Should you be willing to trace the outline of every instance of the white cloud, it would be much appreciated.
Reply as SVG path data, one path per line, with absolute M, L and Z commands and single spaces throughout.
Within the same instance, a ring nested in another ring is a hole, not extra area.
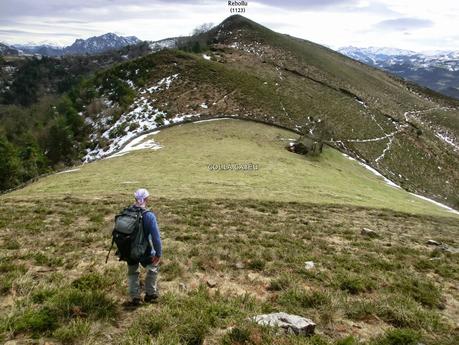
M 265 0 L 247 0 L 249 4 L 245 16 L 274 30 L 334 47 L 349 45 L 366 46 L 389 46 L 415 50 L 456 49 L 459 45 L 459 39 L 452 29 L 456 27 L 459 20 L 459 3 L 452 0 L 438 0 L 434 2 L 423 0 L 381 0 L 377 1 L 361 0 L 287 0 L 283 1 Z M 11 43 L 21 43 L 33 41 L 53 41 L 60 44 L 70 44 L 77 38 L 84 38 L 109 32 L 128 36 L 135 35 L 142 39 L 156 40 L 169 37 L 189 34 L 197 26 L 206 22 L 219 23 L 230 15 L 227 1 L 207 0 L 196 1 L 176 0 L 90 0 L 0 0 L 0 41 Z

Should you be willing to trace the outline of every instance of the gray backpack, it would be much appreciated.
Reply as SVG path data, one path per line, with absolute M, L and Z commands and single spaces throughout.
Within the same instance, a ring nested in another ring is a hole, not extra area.
M 108 261 L 108 257 L 113 246 L 114 242 L 117 247 L 116 255 L 118 256 L 120 261 L 139 262 L 141 258 L 145 256 L 146 251 L 149 245 L 148 235 L 145 233 L 143 225 L 143 215 L 149 211 L 135 206 L 131 206 L 126 208 L 119 214 L 115 218 L 114 228 L 112 232 L 112 245 L 107 256 L 106 262 Z

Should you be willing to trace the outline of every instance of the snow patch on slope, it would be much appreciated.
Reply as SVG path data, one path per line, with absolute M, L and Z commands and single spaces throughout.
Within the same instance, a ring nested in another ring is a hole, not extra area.
M 392 187 L 396 188 L 401 189 L 401 187 L 389 179 L 384 176 L 376 170 L 370 166 L 366 164 L 361 161 L 354 158 L 348 155 L 343 153 L 344 156 L 349 159 L 357 162 L 357 163 L 373 173 L 375 175 L 382 178 L 386 184 Z
M 459 151 L 459 145 L 455 143 L 455 138 L 445 133 L 440 132 L 436 132 L 438 133 L 435 133 L 435 136 L 447 144 L 453 147 L 455 151 Z
M 122 156 L 130 152 L 138 150 L 146 149 L 157 150 L 163 147 L 159 144 L 153 140 L 144 141 L 146 137 L 148 137 L 159 133 L 159 130 L 154 132 L 141 135 L 134 139 L 130 142 L 122 149 L 116 153 L 105 158 L 110 159 L 116 157 Z
M 62 174 L 67 173 L 76 172 L 80 170 L 80 168 L 76 168 L 74 169 L 65 170 L 63 171 L 55 173 L 57 174 Z
M 102 147 L 98 144 L 94 149 L 88 149 L 82 161 L 89 162 L 93 160 L 103 158 L 119 152 L 126 144 L 139 135 L 144 132 L 153 130 L 159 126 L 180 122 L 187 118 L 195 115 L 189 115 L 179 114 L 170 119 L 166 119 L 166 113 L 155 107 L 155 98 L 147 97 L 156 92 L 169 89 L 173 81 L 177 79 L 179 74 L 176 74 L 163 78 L 150 88 L 143 89 L 139 89 L 139 95 L 134 101 L 129 110 L 120 116 L 116 122 L 107 128 L 107 124 L 111 122 L 109 117 L 103 117 L 96 122 L 93 121 L 95 130 L 101 128 L 105 129 L 100 138 L 107 140 L 108 144 L 106 147 Z M 90 138 L 95 141 L 98 135 L 94 132 Z M 107 101 L 105 106 L 109 107 L 113 104 Z
M 456 210 L 450 207 L 436 201 L 420 195 L 412 193 L 409 193 L 412 195 L 423 200 L 430 202 L 445 209 L 446 209 L 451 212 L 459 215 L 459 211 Z
M 387 184 L 392 187 L 396 188 L 401 189 L 401 187 L 395 183 L 384 176 L 376 170 L 370 166 L 346 154 L 343 154 L 345 157 L 351 160 L 357 161 L 359 165 L 363 166 L 364 167 L 375 175 L 382 178 L 386 184 Z M 459 211 L 456 210 L 448 206 L 431 199 L 428 198 L 414 193 L 408 193 L 416 197 L 432 203 L 449 211 L 450 212 L 454 213 L 459 215 Z

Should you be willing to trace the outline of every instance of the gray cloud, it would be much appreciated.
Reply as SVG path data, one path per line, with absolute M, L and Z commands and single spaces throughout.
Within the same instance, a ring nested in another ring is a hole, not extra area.
M 42 15 L 47 16 L 51 16 L 67 14 L 75 14 L 87 10 L 93 10 L 97 9 L 101 10 L 100 14 L 115 8 L 121 8 L 131 6 L 137 6 L 148 7 L 156 5 L 175 4 L 189 4 L 193 3 L 198 4 L 216 2 L 217 0 L 156 0 L 81 0 L 77 1 L 71 0 L 1 0 L 0 5 L 0 17 L 17 16 L 37 16 Z
M 322 9 L 328 8 L 339 5 L 350 5 L 358 3 L 356 0 L 286 0 L 282 1 L 276 0 L 253 0 L 253 2 L 259 3 L 276 7 L 284 8 L 307 9 Z M 249 0 L 249 7 L 251 1 Z
M 142 39 L 159 39 L 187 34 L 199 24 L 211 21 L 217 24 L 230 14 L 226 0 L 37 0 L 0 0 L 0 41 L 18 43 L 43 40 L 60 44 L 71 44 L 75 38 L 85 38 L 111 31 L 123 35 L 135 35 Z M 456 4 L 444 9 L 443 13 L 434 13 L 426 17 L 418 18 L 415 11 L 406 6 L 395 6 L 395 1 L 381 0 L 247 0 L 249 4 L 248 17 L 278 31 L 328 44 L 343 45 L 343 41 L 347 39 L 374 45 L 387 41 L 382 33 L 395 33 L 398 39 L 404 35 L 412 40 L 412 47 L 420 38 L 415 33 L 416 29 L 432 27 L 436 24 L 426 37 L 451 36 L 451 32 L 442 29 L 441 21 L 455 22 L 447 17 L 457 18 Z M 276 8 L 256 8 L 255 4 L 260 4 Z M 432 45 L 432 42 L 419 42 L 419 46 Z M 341 35 L 342 30 L 347 31 L 346 38 Z M 458 41 L 452 40 L 447 46 L 451 46 Z M 295 13 L 293 21 L 288 17 Z M 400 39 L 395 44 L 407 41 Z M 455 0 L 448 0 L 453 5 Z
M 17 30 L 11 29 L 13 30 L 5 29 L 0 29 L 0 34 L 5 34 L 34 35 L 45 35 L 62 36 L 67 37 L 75 35 L 73 33 L 55 32 L 38 32 L 23 30 Z
M 115 8 L 122 8 L 128 6 L 135 6 L 150 7 L 158 5 L 167 5 L 212 4 L 224 7 L 226 1 L 220 0 L 81 0 L 77 1 L 71 0 L 1 0 L 0 5 L 0 18 L 7 18 L 11 16 L 49 16 L 75 14 L 85 10 L 101 9 L 101 16 L 105 11 Z M 248 0 L 249 3 L 254 2 L 280 8 L 311 9 L 319 10 L 317 9 L 333 8 L 334 6 L 351 5 L 358 4 L 358 0 L 286 0 L 282 1 L 276 0 Z
M 374 27 L 377 29 L 383 30 L 398 31 L 402 31 L 416 29 L 424 28 L 433 26 L 434 23 L 430 20 L 417 18 L 408 17 L 399 18 L 386 20 L 377 23 Z
M 13 21 L 20 24 L 26 24 L 32 17 L 35 22 L 41 21 L 41 22 L 62 24 L 71 23 L 105 22 L 107 21 L 137 19 L 141 18 L 154 20 L 158 18 L 164 18 L 178 15 L 177 4 L 185 5 L 193 3 L 198 4 L 211 2 L 216 0 L 211 0 L 203 2 L 199 1 L 185 0 L 114 0 L 83 0 L 79 1 L 69 0 L 1 0 L 0 5 L 0 24 L 4 21 Z
M 343 6 L 340 10 L 344 12 L 353 13 L 375 13 L 379 15 L 396 16 L 401 16 L 401 14 L 395 11 L 389 7 L 384 3 L 377 1 L 372 1 L 361 6 L 356 6 L 356 4 L 351 4 Z

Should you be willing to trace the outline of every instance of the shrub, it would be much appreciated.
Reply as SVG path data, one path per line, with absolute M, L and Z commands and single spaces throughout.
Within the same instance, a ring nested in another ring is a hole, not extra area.
M 8 293 L 12 286 L 15 279 L 17 278 L 27 270 L 23 265 L 16 265 L 8 262 L 0 263 L 0 273 L 1 277 L 0 282 L 0 294 L 4 294 Z
M 57 289 L 46 288 L 42 288 L 44 289 L 38 289 L 33 291 L 30 296 L 31 300 L 33 303 L 42 304 L 48 300 L 52 297 L 57 293 Z
M 100 274 L 91 272 L 92 273 L 85 274 L 81 276 L 81 277 L 74 280 L 71 284 L 71 286 L 76 288 L 80 290 L 98 290 L 106 288 L 109 284 L 108 279 Z
M 374 345 L 417 345 L 421 337 L 416 331 L 409 329 L 394 329 L 386 332 L 385 335 L 377 339 Z
M 51 256 L 38 252 L 33 255 L 34 260 L 36 264 L 41 265 L 45 265 L 51 267 L 58 266 L 62 266 L 63 264 L 63 260 L 61 257 Z
M 181 276 L 183 274 L 183 270 L 179 263 L 175 261 L 166 264 L 162 266 L 161 267 L 161 277 L 166 281 L 170 281 L 176 278 Z
M 439 315 L 433 311 L 424 309 L 413 300 L 406 296 L 390 295 L 377 303 L 376 308 L 376 315 L 386 322 L 398 328 L 406 328 L 432 330 L 438 329 L 442 326 Z
M 194 319 L 188 321 L 177 326 L 177 330 L 181 344 L 192 345 L 203 345 L 205 337 L 209 329 L 209 325 L 204 322 L 201 322 L 201 320 L 192 318 Z
M 104 292 L 97 291 L 79 290 L 75 288 L 68 288 L 61 291 L 50 300 L 54 308 L 58 311 L 60 315 L 66 318 L 81 316 L 88 317 L 93 317 L 97 319 L 104 318 L 109 318 L 115 316 L 117 310 L 115 302 L 106 296 Z
M 265 267 L 265 261 L 264 261 L 261 259 L 252 259 L 248 264 L 248 268 L 252 269 L 253 270 L 258 270 L 260 271 L 264 269 Z
M 425 276 L 421 278 L 410 277 L 406 277 L 402 278 L 395 283 L 393 287 L 393 291 L 398 291 L 410 296 L 415 300 L 425 306 L 430 307 L 434 307 L 440 305 L 441 294 L 440 290 L 430 281 Z
M 357 345 L 358 343 L 356 339 L 352 336 L 348 336 L 348 337 L 341 339 L 335 342 L 335 345 Z
M 16 250 L 21 248 L 20 243 L 15 239 L 11 238 L 7 238 L 4 243 L 3 248 L 10 250 Z
M 359 276 L 351 275 L 343 276 L 338 277 L 339 288 L 344 291 L 345 291 L 351 294 L 358 294 L 364 292 L 371 291 L 374 287 L 374 282 L 368 279 Z
M 236 327 L 237 328 L 234 328 L 226 335 L 222 341 L 222 344 L 224 345 L 239 344 L 243 345 L 244 344 L 250 344 L 250 333 L 249 329 Z
M 268 285 L 268 290 L 273 291 L 278 291 L 285 290 L 291 286 L 292 284 L 291 277 L 287 275 L 283 275 L 278 278 L 274 280 L 271 281 L 269 287 Z
M 52 308 L 47 307 L 43 307 L 36 310 L 32 309 L 28 310 L 23 314 L 17 317 L 12 320 L 10 319 L 11 324 L 9 329 L 12 329 L 14 333 L 21 333 L 19 332 L 29 331 L 35 334 L 40 333 L 45 333 L 53 330 L 57 327 L 58 323 L 58 317 L 56 313 Z
M 319 308 L 331 305 L 331 298 L 327 292 L 323 291 L 309 291 L 301 290 L 296 288 L 285 291 L 281 294 L 278 299 L 278 303 L 285 306 L 293 308 Z
M 376 308 L 374 304 L 370 301 L 363 300 L 359 300 L 349 304 L 346 311 L 346 316 L 353 320 L 364 320 L 373 315 L 375 315 L 376 311 Z
M 58 328 L 53 332 L 53 336 L 59 340 L 64 344 L 74 344 L 77 340 L 80 342 L 89 335 L 90 331 L 90 323 L 86 320 L 78 318 L 74 320 L 71 320 L 69 324 L 62 326 Z

